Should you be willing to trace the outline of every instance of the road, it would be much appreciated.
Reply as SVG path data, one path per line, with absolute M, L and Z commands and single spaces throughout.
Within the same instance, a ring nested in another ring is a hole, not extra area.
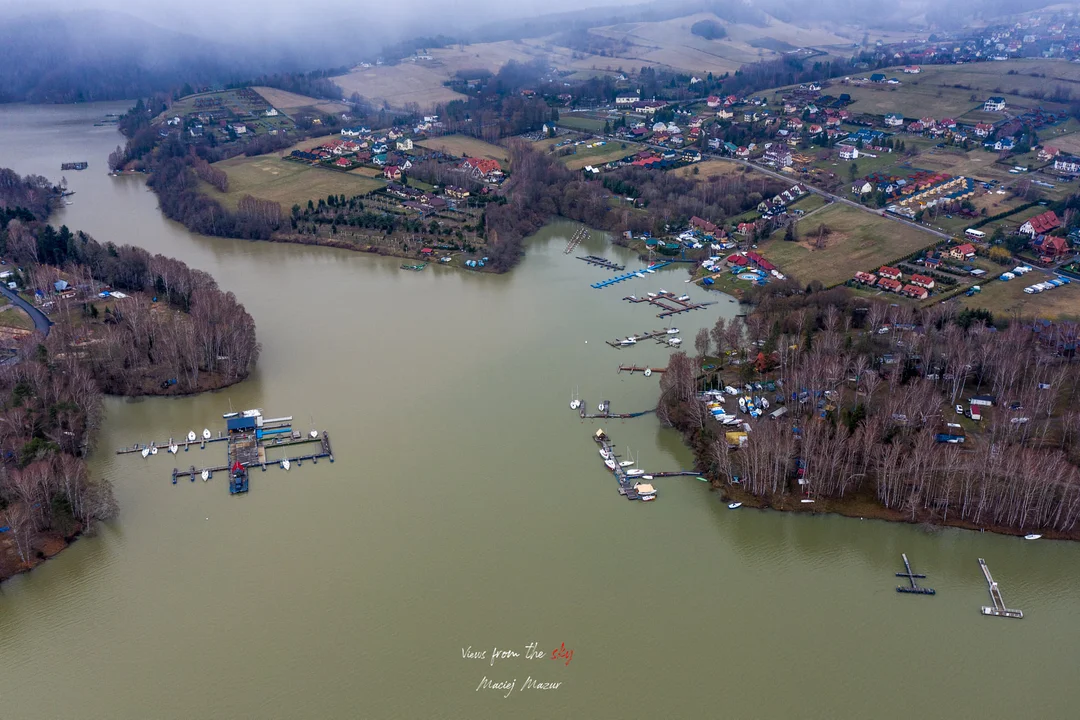
M 20 296 L 3 285 L 0 285 L 0 292 L 5 296 L 15 305 L 26 311 L 34 322 L 35 329 L 47 336 L 50 330 L 52 323 L 41 311 L 26 301 Z

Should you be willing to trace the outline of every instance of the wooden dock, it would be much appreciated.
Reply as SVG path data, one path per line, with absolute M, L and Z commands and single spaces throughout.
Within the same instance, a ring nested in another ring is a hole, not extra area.
M 626 266 L 617 264 L 604 258 L 591 255 L 586 256 L 577 256 L 577 259 L 581 260 L 589 264 L 614 271 L 624 271 Z
M 1023 618 L 1023 614 L 1021 610 L 1009 609 L 1006 607 L 997 583 L 993 579 L 983 558 L 979 558 L 978 562 L 988 584 L 989 593 L 993 604 L 992 608 L 984 605 L 981 609 L 982 614 L 986 615 L 1019 619 Z
M 651 331 L 633 335 L 627 338 L 634 338 L 634 343 L 623 344 L 623 340 L 605 341 L 609 346 L 619 349 L 626 347 L 631 347 L 637 343 L 652 339 L 658 339 L 663 344 L 667 344 L 666 338 L 675 337 L 675 334 L 668 332 L 669 328 L 665 328 L 655 331 Z
M 716 303 L 712 301 L 701 303 L 692 302 L 688 300 L 681 300 L 672 292 L 662 292 L 643 296 L 645 297 L 628 296 L 622 299 L 635 304 L 645 302 L 661 308 L 662 312 L 657 314 L 658 319 L 707 307 Z
M 564 251 L 564 254 L 570 254 L 578 244 L 589 236 L 589 232 L 586 226 L 582 225 L 573 235 L 567 245 Z
M 619 373 L 626 371 L 632 374 L 636 372 L 640 372 L 647 377 L 654 373 L 665 373 L 667 368 L 654 368 L 646 366 L 640 366 L 633 365 L 629 366 L 621 365 L 617 368 Z
M 191 447 L 196 446 L 200 449 L 206 449 L 207 444 L 212 443 L 228 441 L 228 438 L 219 432 L 218 436 L 205 440 L 200 437 L 194 441 L 187 441 L 186 438 L 182 441 L 175 443 L 178 447 L 178 451 L 188 451 Z M 148 444 L 143 444 L 137 443 L 131 446 L 117 449 L 116 454 L 120 455 L 136 453 L 140 453 L 145 448 L 150 448 L 154 447 L 167 452 L 172 439 L 161 442 L 152 442 Z
M 897 592 L 904 593 L 930 595 L 935 595 L 935 590 L 931 588 L 921 587 L 916 583 L 916 579 L 925 579 L 927 575 L 913 573 L 906 554 L 901 554 L 906 571 L 896 573 L 896 577 L 905 577 L 909 580 L 910 586 L 899 586 L 896 588 Z
M 611 408 L 610 401 L 600 401 L 598 408 L 598 412 L 594 414 L 589 414 L 587 401 L 582 399 L 578 411 L 581 419 L 627 419 L 639 417 L 656 411 L 650 410 L 632 413 L 612 413 Z

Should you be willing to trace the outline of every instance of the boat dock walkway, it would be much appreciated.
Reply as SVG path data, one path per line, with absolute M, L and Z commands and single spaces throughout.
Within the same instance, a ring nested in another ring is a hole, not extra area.
M 586 226 L 582 225 L 574 234 L 569 241 L 564 251 L 564 254 L 570 254 L 578 244 L 589 236 L 589 232 Z
M 227 464 L 198 468 L 192 464 L 189 470 L 174 468 L 172 472 L 173 485 L 182 477 L 189 477 L 192 483 L 205 469 L 208 473 L 208 480 L 216 472 L 228 472 L 236 461 L 248 469 L 259 467 L 264 471 L 270 466 L 276 465 L 285 469 L 281 460 L 266 460 L 266 448 L 288 447 L 315 443 L 319 443 L 318 451 L 289 458 L 290 464 L 294 463 L 300 467 L 305 460 L 316 464 L 320 458 L 328 458 L 330 462 L 334 461 L 328 432 L 324 431 L 320 437 L 312 438 L 308 436 L 278 443 L 265 444 L 256 442 L 251 436 L 238 436 L 231 441 L 227 457 Z
M 671 261 L 664 261 L 653 265 L 646 269 L 627 273 L 607 280 L 592 284 L 591 287 L 595 289 L 600 289 L 636 277 L 643 277 L 650 272 L 670 265 Z
M 660 330 L 646 332 L 630 336 L 635 340 L 631 343 L 625 343 L 621 340 L 605 341 L 609 346 L 616 348 L 630 347 L 639 342 L 655 338 L 659 340 L 661 344 L 667 344 L 667 337 L 675 337 L 675 333 L 669 333 L 669 328 L 664 328 Z
M 921 587 L 916 583 L 916 579 L 925 579 L 927 575 L 913 573 L 906 554 L 902 554 L 903 562 L 905 566 L 906 572 L 897 572 L 896 577 L 905 577 L 909 580 L 910 586 L 899 586 L 896 588 L 897 592 L 904 593 L 934 595 L 935 591 L 931 588 Z
M 604 258 L 591 255 L 587 256 L 578 256 L 577 259 L 581 260 L 591 265 L 597 266 L 614 271 L 624 271 L 626 266 L 617 264 Z
M 598 412 L 594 414 L 590 414 L 587 409 L 588 407 L 587 401 L 582 399 L 578 411 L 581 419 L 627 419 L 634 418 L 646 415 L 656 410 L 650 410 L 632 413 L 611 413 L 610 402 L 605 400 L 600 402 L 598 408 Z
M 618 483 L 618 493 L 630 500 L 653 500 L 656 496 L 655 488 L 648 484 L 654 478 L 686 476 L 697 476 L 698 472 L 688 471 L 679 471 L 650 473 L 646 472 L 632 476 L 627 474 L 627 469 L 620 465 L 614 447 L 605 433 L 593 434 L 594 439 L 606 453 L 608 457 L 615 461 L 615 469 L 612 471 Z
M 621 365 L 617 368 L 619 373 L 626 371 L 632 374 L 636 372 L 642 372 L 647 377 L 654 373 L 665 373 L 667 368 L 654 368 L 646 366 L 626 365 Z
M 122 448 L 116 450 L 116 454 L 121 455 L 135 453 L 139 453 L 146 448 L 156 448 L 167 452 L 169 447 L 174 441 L 172 439 L 162 442 L 152 442 L 149 444 L 141 444 L 137 443 L 131 446 Z M 186 438 L 181 441 L 174 443 L 185 452 L 189 450 L 191 446 L 197 446 L 201 449 L 206 449 L 207 444 L 212 443 L 228 441 L 228 437 L 223 435 L 219 430 L 218 436 L 208 439 L 198 438 L 194 441 L 188 441 Z
M 673 293 L 667 291 L 648 295 L 644 297 L 629 296 L 622 299 L 632 303 L 639 303 L 646 302 L 662 309 L 657 315 L 658 318 L 663 318 L 716 304 L 714 300 L 703 303 L 697 303 L 686 300 L 681 300 Z
M 1005 606 L 998 584 L 993 579 L 983 558 L 979 558 L 978 562 L 988 584 L 989 592 L 993 605 L 992 607 L 984 606 L 981 608 L 982 614 L 987 615 L 1020 619 L 1024 617 L 1021 610 L 1009 609 Z

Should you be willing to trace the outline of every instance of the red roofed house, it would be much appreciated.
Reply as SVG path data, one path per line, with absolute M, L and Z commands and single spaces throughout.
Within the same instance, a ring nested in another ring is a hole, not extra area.
M 721 103 L 721 99 L 716 96 L 709 96 L 707 100 L 707 104 L 709 108 L 714 108 L 718 107 Z
M 748 251 L 745 256 L 763 270 L 768 271 L 776 270 L 776 266 L 759 254 L 752 251 Z
M 903 287 L 901 292 L 907 296 L 918 299 L 926 299 L 930 293 L 923 287 L 921 287 L 910 284 Z
M 956 259 L 962 260 L 974 257 L 975 253 L 975 247 L 969 243 L 965 243 L 951 248 L 949 251 L 950 256 Z
M 1054 259 L 1069 253 L 1069 245 L 1065 238 L 1054 236 L 1040 236 L 1031 242 L 1031 247 L 1043 257 Z
M 1019 232 L 1031 235 L 1039 235 L 1047 233 L 1062 225 L 1053 210 L 1049 210 L 1031 218 L 1020 227 Z
M 384 175 L 388 180 L 397 181 L 401 179 L 401 170 L 398 166 L 388 165 L 383 168 Z
M 854 276 L 855 281 L 867 285 L 872 286 L 877 283 L 878 279 L 874 274 L 860 271 L 857 271 Z
M 888 278 L 880 278 L 878 282 L 878 287 L 888 291 L 896 292 L 900 292 L 903 285 L 901 282 Z
M 717 229 L 716 225 L 708 221 L 696 216 L 695 216 L 690 219 L 690 225 L 706 233 L 715 233 Z
M 935 284 L 933 277 L 917 274 L 913 274 L 910 278 L 911 284 L 928 289 L 932 289 Z
M 752 234 L 756 229 L 756 225 L 753 223 L 738 223 L 736 232 L 740 234 Z
M 978 123 L 975 127 L 974 132 L 976 136 L 981 137 L 988 137 L 993 131 L 993 125 L 985 123 Z
M 902 277 L 902 273 L 898 268 L 887 266 L 882 266 L 877 273 L 882 277 L 897 280 Z
M 1046 161 L 1053 159 L 1060 153 L 1059 149 L 1049 146 L 1045 146 L 1038 152 L 1038 159 Z
M 478 158 L 471 157 L 465 158 L 462 167 L 471 171 L 473 175 L 482 178 L 487 178 L 493 175 L 501 174 L 501 167 L 497 160 L 485 158 Z
M 726 260 L 729 265 L 740 267 L 745 267 L 748 263 L 747 258 L 741 255 L 735 254 L 729 256 Z
M 339 167 L 347 168 L 351 166 L 351 162 L 346 158 L 342 157 L 337 159 L 334 164 Z

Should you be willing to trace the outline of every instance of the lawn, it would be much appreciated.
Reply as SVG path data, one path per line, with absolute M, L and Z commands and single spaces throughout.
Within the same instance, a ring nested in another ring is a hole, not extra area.
M 841 204 L 835 204 L 796 224 L 799 242 L 787 242 L 783 240 L 783 231 L 776 232 L 762 247 L 761 253 L 780 267 L 781 272 L 795 276 L 802 282 L 817 280 L 828 286 L 848 280 L 857 270 L 871 271 L 883 264 L 936 243 L 936 238 L 915 228 Z M 812 249 L 807 236 L 823 224 L 832 230 L 824 249 Z
M 603 130 L 605 121 L 591 117 L 577 116 L 563 113 L 557 122 L 558 125 L 574 129 L 591 132 L 598 132 Z
M 670 171 L 673 175 L 682 176 L 696 176 L 698 180 L 703 182 L 709 177 L 741 173 L 745 166 L 733 161 L 716 159 L 711 159 L 705 161 L 681 167 Z
M 956 301 L 965 308 L 980 308 L 988 310 L 997 318 L 1007 318 L 1014 315 L 1035 316 L 1052 319 L 1067 317 L 1080 319 L 1080 286 L 1076 282 L 1037 294 L 1030 295 L 1023 292 L 1024 288 L 1052 277 L 1037 271 L 1007 282 L 998 280 L 985 285 L 980 293 L 970 297 L 960 295 Z
M 262 199 L 279 202 L 286 211 L 294 204 L 306 204 L 308 200 L 317 200 L 332 194 L 351 196 L 364 195 L 385 185 L 381 180 L 285 160 L 275 154 L 252 157 L 236 157 L 214 164 L 227 173 L 229 180 L 228 193 L 222 193 L 203 183 L 203 189 L 212 197 L 219 200 L 229 207 L 235 208 L 240 198 L 247 194 Z
M 493 159 L 505 164 L 509 157 L 506 149 L 502 147 L 485 142 L 481 140 L 460 135 L 448 135 L 422 141 L 420 145 L 431 150 L 435 150 L 461 157 L 471 157 Z
M 560 158 L 569 170 L 579 170 L 588 165 L 601 165 L 636 153 L 641 150 L 641 146 L 633 143 L 597 141 L 590 141 L 574 147 L 575 153 Z M 602 142 L 605 144 L 600 145 L 594 144 L 592 148 L 586 145 Z
M 22 309 L 10 304 L 0 306 L 0 327 L 24 330 L 33 330 L 34 326 L 33 321 L 27 313 Z

